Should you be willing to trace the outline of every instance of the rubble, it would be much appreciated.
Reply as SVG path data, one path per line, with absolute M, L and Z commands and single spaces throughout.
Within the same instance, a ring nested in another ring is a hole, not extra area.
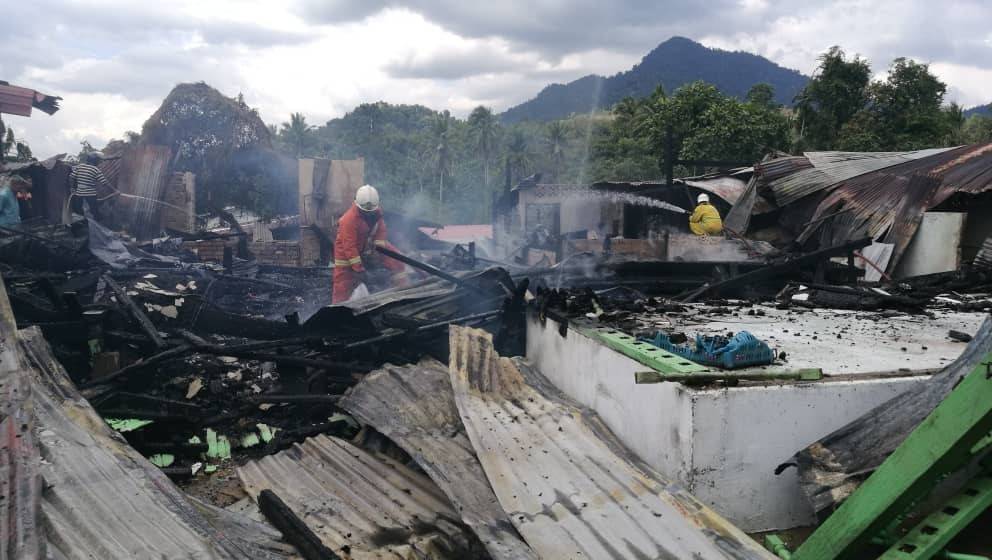
M 748 471 L 784 459 L 756 442 L 730 451 L 741 438 L 734 414 L 764 412 L 777 390 L 825 409 L 850 396 L 845 382 L 877 381 L 844 410 L 857 419 L 831 434 L 817 419 L 793 420 L 786 458 L 812 424 L 819 438 L 790 459 L 817 513 L 830 510 L 889 454 L 987 350 L 992 290 L 988 232 L 959 220 L 953 256 L 929 267 L 932 248 L 912 245 L 927 235 L 928 216 L 979 200 L 990 189 L 989 145 L 883 154 L 811 153 L 665 183 L 542 184 L 535 176 L 502 194 L 489 226 L 450 227 L 388 212 L 390 243 L 400 249 L 374 248 L 413 272 L 414 282 L 330 306 L 333 243 L 338 218 L 364 182 L 364 160 L 290 159 L 274 151 L 270 132 L 252 110 L 202 84 L 183 84 L 175 89 L 132 142 L 109 145 L 100 166 L 117 194 L 110 216 L 75 216 L 66 210 L 64 159 L 10 166 L 2 172 L 30 175 L 43 202 L 17 228 L 0 228 L 0 311 L 1 471 L 0 522 L 10 556 L 347 558 L 770 557 L 735 524 L 761 531 L 805 518 L 792 501 L 780 518 L 724 513 L 721 482 L 771 484 Z M 280 195 L 280 217 L 270 221 L 244 209 L 216 207 L 210 194 L 228 174 L 252 173 Z M 726 236 L 687 235 L 683 203 L 704 192 L 728 219 Z M 758 499 L 733 489 L 746 510 Z M 569 336 L 588 339 L 568 348 Z

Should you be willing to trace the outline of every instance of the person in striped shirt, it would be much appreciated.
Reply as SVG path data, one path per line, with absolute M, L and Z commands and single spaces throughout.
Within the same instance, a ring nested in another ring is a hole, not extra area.
M 96 165 L 100 160 L 99 155 L 91 153 L 86 155 L 84 161 L 74 166 L 69 176 L 71 191 L 71 207 L 73 212 L 84 215 L 83 205 L 86 204 L 95 217 L 99 217 L 101 201 L 98 197 L 98 189 L 102 188 L 106 190 L 112 189 L 103 173 Z

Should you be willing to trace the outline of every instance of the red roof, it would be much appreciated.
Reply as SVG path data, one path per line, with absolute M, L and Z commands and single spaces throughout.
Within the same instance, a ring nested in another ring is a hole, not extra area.
M 450 225 L 439 228 L 425 227 L 417 228 L 423 233 L 434 239 L 452 243 L 462 243 L 493 238 L 493 227 L 489 224 L 478 224 L 476 225 Z

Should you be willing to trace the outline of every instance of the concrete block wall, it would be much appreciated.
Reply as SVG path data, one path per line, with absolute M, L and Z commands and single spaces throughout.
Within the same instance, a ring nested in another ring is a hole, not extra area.
M 813 510 L 802 491 L 794 467 L 777 476 L 774 469 L 800 450 L 930 376 L 922 375 L 759 385 L 728 388 L 690 388 L 678 383 L 635 384 L 634 373 L 647 367 L 570 328 L 563 337 L 555 321 L 548 319 L 545 324 L 530 316 L 527 325 L 527 357 L 560 391 L 596 412 L 622 442 L 652 468 L 683 487 L 741 529 L 750 532 L 777 530 L 810 525 L 814 522 Z
M 296 241 L 254 241 L 249 245 L 249 249 L 255 257 L 256 262 L 259 264 L 288 267 L 296 267 L 300 266 L 300 243 Z
M 300 240 L 298 241 L 299 249 L 299 266 L 307 267 L 318 266 L 325 263 L 321 263 L 320 237 L 310 228 L 301 228 L 300 233 Z
M 177 172 L 172 174 L 163 191 L 162 201 L 171 206 L 164 206 L 161 211 L 161 224 L 163 228 L 186 232 L 193 232 L 195 228 L 195 175 L 190 172 Z

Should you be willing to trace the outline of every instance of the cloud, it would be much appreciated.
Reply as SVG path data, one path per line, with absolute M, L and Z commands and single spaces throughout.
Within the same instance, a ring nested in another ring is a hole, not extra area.
M 948 99 L 970 105 L 992 101 L 992 34 L 988 29 L 992 6 L 985 0 L 955 0 L 953 7 L 922 0 L 663 0 L 572 0 L 506 0 L 484 3 L 449 0 L 294 0 L 288 4 L 259 0 L 172 0 L 152 3 L 123 0 L 35 0 L 9 3 L 0 19 L 0 33 L 9 47 L 0 58 L 0 78 L 66 98 L 57 116 L 17 119 L 16 130 L 30 141 L 39 156 L 76 149 L 83 138 L 97 144 L 140 128 L 175 83 L 203 80 L 231 97 L 241 91 L 267 122 L 280 123 L 299 110 L 316 124 L 343 114 L 363 102 L 418 103 L 464 116 L 479 103 L 501 110 L 530 98 L 551 82 L 563 83 L 591 73 L 609 75 L 626 70 L 659 43 L 673 35 L 687 36 L 718 48 L 756 52 L 780 64 L 810 74 L 820 53 L 835 44 L 871 59 L 875 73 L 884 73 L 892 59 L 904 55 L 930 64 L 934 72 L 949 84 Z
M 504 50 L 481 44 L 475 44 L 459 49 L 446 49 L 425 53 L 410 53 L 401 60 L 392 61 L 383 68 L 393 78 L 432 79 L 451 80 L 486 74 L 500 74 L 515 70 L 522 71 L 536 62 L 530 57 L 515 57 Z

